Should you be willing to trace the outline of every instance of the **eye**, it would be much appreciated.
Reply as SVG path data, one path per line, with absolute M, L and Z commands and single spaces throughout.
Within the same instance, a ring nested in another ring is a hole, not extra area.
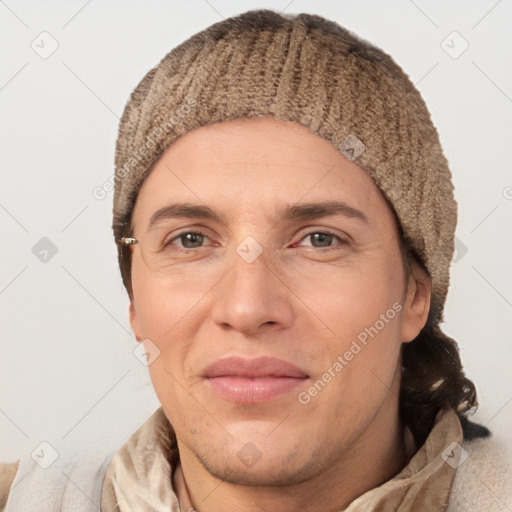
M 310 239 L 314 248 L 335 248 L 332 244 L 333 240 L 337 240 L 341 243 L 337 244 L 340 246 L 344 246 L 348 244 L 348 240 L 347 240 L 336 234 L 332 232 L 328 231 L 314 231 L 309 233 L 300 240 Z
M 200 232 L 185 231 L 177 235 L 165 243 L 164 246 L 166 247 L 170 245 L 174 242 L 178 240 L 180 241 L 181 245 L 178 245 L 178 248 L 185 249 L 193 249 L 202 247 L 202 243 L 205 239 L 209 240 L 209 238 L 204 234 Z
M 203 243 L 206 240 L 210 240 L 208 236 L 199 231 L 185 231 L 180 233 L 164 243 L 164 248 L 172 245 L 184 250 L 192 250 L 204 247 Z M 301 241 L 309 238 L 312 243 L 311 246 L 318 249 L 325 248 L 336 248 L 336 246 L 343 246 L 348 245 L 349 241 L 333 232 L 327 231 L 312 231 L 303 237 Z M 333 244 L 337 240 L 339 244 Z

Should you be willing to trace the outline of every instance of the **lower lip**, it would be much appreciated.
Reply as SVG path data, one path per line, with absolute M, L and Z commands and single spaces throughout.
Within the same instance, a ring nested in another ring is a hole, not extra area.
M 228 376 L 207 378 L 207 381 L 214 392 L 223 398 L 232 402 L 248 404 L 254 404 L 266 402 L 290 391 L 304 382 L 305 378 L 282 377 L 254 378 L 229 377 Z

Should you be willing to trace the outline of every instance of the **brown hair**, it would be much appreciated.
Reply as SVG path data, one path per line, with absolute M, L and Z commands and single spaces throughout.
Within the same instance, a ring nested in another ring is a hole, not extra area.
M 118 262 L 123 283 L 131 301 L 133 302 L 133 292 L 131 276 L 131 251 L 130 246 L 124 244 L 116 239 L 118 251 Z M 123 226 L 129 226 L 127 231 L 119 235 L 122 237 L 133 237 L 134 232 L 133 225 L 132 210 L 129 215 L 129 218 L 122 223 Z
M 440 328 L 436 318 L 442 318 L 435 302 L 431 301 L 428 317 L 425 325 L 415 339 L 402 345 L 402 371 L 399 402 L 400 414 L 403 421 L 411 429 L 417 446 L 421 446 L 425 441 L 433 426 L 436 415 L 441 410 L 453 408 L 460 420 L 465 440 L 489 436 L 490 432 L 486 427 L 470 421 L 467 416 L 474 412 L 478 406 L 475 384 L 465 376 L 456 341 L 445 334 Z M 400 232 L 399 241 L 403 262 L 406 284 L 409 279 L 414 262 L 419 265 L 428 273 L 424 264 L 406 242 L 403 232 L 398 222 Z

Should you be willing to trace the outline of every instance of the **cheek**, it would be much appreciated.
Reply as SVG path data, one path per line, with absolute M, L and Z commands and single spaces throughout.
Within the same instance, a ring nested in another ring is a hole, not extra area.
M 134 260 L 132 275 L 132 283 L 134 295 L 136 299 L 136 309 L 140 328 L 144 336 L 153 340 L 160 345 L 162 350 L 166 349 L 167 340 L 171 340 L 178 337 L 177 333 L 190 323 L 190 318 L 194 317 L 194 310 L 199 304 L 205 293 L 205 285 L 201 280 L 186 278 L 169 279 L 149 270 L 141 261 Z
M 186 372 L 187 362 L 196 345 L 200 327 L 204 322 L 206 312 L 204 307 L 208 300 L 206 293 L 213 287 L 207 280 L 185 278 L 172 280 L 162 278 L 149 270 L 142 263 L 139 267 L 135 261 L 132 277 L 138 321 L 141 336 L 150 340 L 158 348 L 159 356 L 148 368 L 155 391 L 162 404 L 189 398 L 180 385 L 194 386 Z
M 377 323 L 377 330 L 395 334 L 399 332 L 399 319 L 396 318 L 401 309 L 403 279 L 400 268 L 397 268 L 393 255 L 385 255 L 378 260 L 375 258 L 363 260 L 359 262 L 336 267 L 331 265 L 314 272 L 309 272 L 310 279 L 290 278 L 288 285 L 303 301 L 311 313 L 308 315 L 326 335 L 321 338 L 329 340 L 328 349 L 343 350 L 347 342 L 357 338 L 361 332 L 363 339 L 365 331 Z
M 387 293 L 379 301 L 372 299 L 357 301 L 343 300 L 336 307 L 325 305 L 324 314 L 329 316 L 328 321 L 335 334 L 321 339 L 322 346 L 318 348 L 317 355 L 323 362 L 311 382 L 311 387 L 305 390 L 311 414 L 323 417 L 326 422 L 346 427 L 347 421 L 354 425 L 367 421 L 368 417 L 378 410 L 392 388 L 400 353 L 401 304 L 397 301 L 392 303 L 386 300 Z
M 339 404 L 337 410 L 358 411 L 372 409 L 388 391 L 394 376 L 401 346 L 400 333 L 403 306 L 401 302 L 402 281 L 401 274 L 397 272 L 392 259 L 383 258 L 381 263 L 374 261 L 364 266 L 339 268 L 315 280 L 315 287 L 310 282 L 295 286 L 298 296 L 307 298 L 305 302 L 311 312 L 309 328 L 310 332 L 325 333 L 321 336 L 315 335 L 315 357 L 323 362 L 323 367 L 319 367 L 314 379 L 321 380 L 317 389 L 323 389 L 323 383 L 327 383 L 326 392 L 322 391 L 322 398 L 316 402 L 318 406 L 325 401 Z

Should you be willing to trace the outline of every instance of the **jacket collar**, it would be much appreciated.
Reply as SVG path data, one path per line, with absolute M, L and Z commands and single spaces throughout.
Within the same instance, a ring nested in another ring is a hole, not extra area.
M 116 453 L 107 470 L 103 482 L 101 497 L 101 511 L 106 512 L 128 512 L 134 510 L 142 512 L 178 512 L 189 509 L 189 499 L 181 471 L 175 472 L 180 467 L 176 436 L 161 406 L 128 440 Z M 398 475 L 381 485 L 368 491 L 357 498 L 346 508 L 344 512 L 359 512 L 371 510 L 375 512 L 411 512 L 421 510 L 444 511 L 447 507 L 463 436 L 460 422 L 454 410 L 439 411 L 431 432 L 424 443 Z M 176 488 L 182 500 L 181 509 L 176 493 Z

